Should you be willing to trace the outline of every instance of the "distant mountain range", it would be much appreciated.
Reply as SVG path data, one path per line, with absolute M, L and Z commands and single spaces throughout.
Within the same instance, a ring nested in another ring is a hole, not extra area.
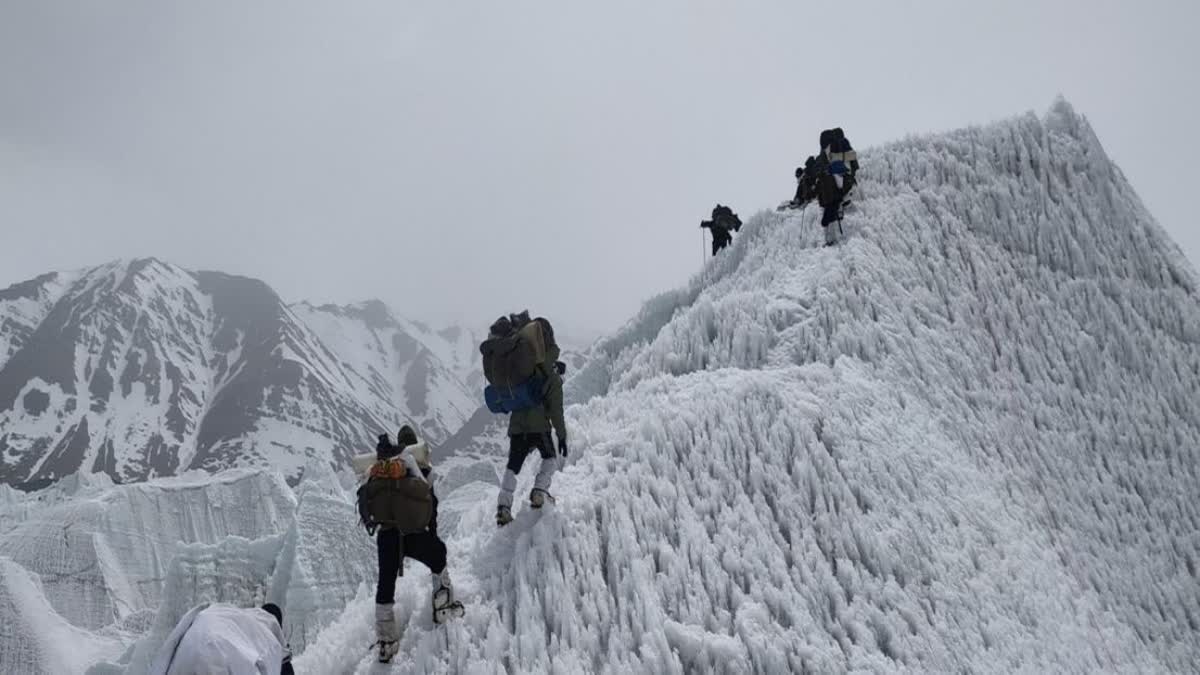
M 213 471 L 232 467 L 268 465 L 295 479 L 314 461 L 342 468 L 352 455 L 372 449 L 376 434 L 410 421 L 435 445 L 449 440 L 478 411 L 481 377 L 475 352 L 480 336 L 461 326 L 438 329 L 399 317 L 377 300 L 348 306 L 287 304 L 262 281 L 215 272 L 194 272 L 154 259 L 115 262 L 76 272 L 46 274 L 0 291 L 0 482 L 35 488 L 76 472 L 103 473 L 122 483 L 198 469 Z

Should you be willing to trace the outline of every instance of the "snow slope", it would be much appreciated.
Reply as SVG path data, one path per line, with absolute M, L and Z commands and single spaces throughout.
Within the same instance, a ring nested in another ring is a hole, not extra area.
M 842 247 L 823 250 L 815 210 L 753 217 L 735 243 L 686 288 L 653 299 L 638 317 L 596 348 L 593 359 L 571 384 L 575 455 L 555 486 L 561 501 L 544 515 L 522 512 L 511 528 L 492 533 L 492 490 L 471 484 L 450 543 L 456 581 L 469 607 L 464 621 L 444 633 L 429 626 L 422 590 L 409 586 L 399 614 L 408 622 L 395 672 L 824 672 L 880 670 L 1012 672 L 1189 671 L 1200 661 L 1200 510 L 1198 395 L 1200 391 L 1200 306 L 1194 273 L 1145 210 L 1084 121 L 1059 101 L 1043 119 L 1028 115 L 993 125 L 904 141 L 863 153 L 864 181 Z M 370 657 L 354 656 L 370 626 L 369 596 L 353 603 L 298 662 L 329 672 L 370 671 Z

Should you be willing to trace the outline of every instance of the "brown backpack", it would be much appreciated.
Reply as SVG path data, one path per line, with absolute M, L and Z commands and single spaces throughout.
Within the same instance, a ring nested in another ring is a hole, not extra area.
M 406 464 L 399 458 L 378 461 L 371 467 L 368 479 L 357 491 L 358 510 L 363 523 L 371 530 L 376 526 L 398 529 L 402 534 L 411 534 L 425 531 L 431 522 L 433 511 L 432 489 L 428 482 L 420 476 L 408 474 Z

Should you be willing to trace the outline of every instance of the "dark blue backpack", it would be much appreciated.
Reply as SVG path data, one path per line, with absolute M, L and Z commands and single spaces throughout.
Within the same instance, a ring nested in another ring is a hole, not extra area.
M 526 410 L 542 405 L 542 392 L 544 385 L 543 379 L 539 377 L 532 377 L 516 385 L 506 386 L 487 385 L 484 390 L 485 403 L 490 411 L 494 413 L 510 413 Z

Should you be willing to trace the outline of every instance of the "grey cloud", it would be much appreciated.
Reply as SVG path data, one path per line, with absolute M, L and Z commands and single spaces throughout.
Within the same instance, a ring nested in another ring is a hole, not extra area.
M 630 315 L 647 295 L 680 284 L 701 263 L 699 221 L 718 200 L 747 216 L 790 196 L 792 168 L 812 151 L 818 129 L 839 123 L 860 148 L 914 133 L 941 130 L 1047 107 L 1059 92 L 1090 118 L 1106 147 L 1193 261 L 1200 259 L 1200 237 L 1189 226 L 1188 189 L 1200 176 L 1190 159 L 1200 153 L 1193 69 L 1200 52 L 1188 33 L 1200 13 L 1191 3 L 1066 2 L 928 3 L 852 2 L 813 8 L 812 3 L 620 2 L 597 4 L 512 2 L 443 6 L 432 3 L 91 3 L 51 1 L 0 6 L 0 264 L 4 285 L 51 269 L 78 267 L 118 257 L 152 254 L 186 266 L 258 276 L 292 300 L 347 301 L 378 296 L 408 315 L 486 324 L 497 311 L 529 306 L 582 333 L 610 327 Z

